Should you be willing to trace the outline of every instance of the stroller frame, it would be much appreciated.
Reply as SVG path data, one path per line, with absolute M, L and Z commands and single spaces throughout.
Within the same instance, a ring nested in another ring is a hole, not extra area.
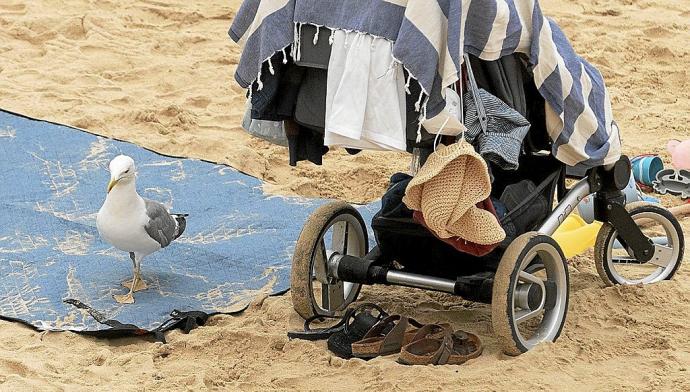
M 628 157 L 624 157 L 609 168 L 599 167 L 574 185 L 542 224 L 536 232 L 541 235 L 551 236 L 585 197 L 596 192 L 595 215 L 600 221 L 609 222 L 619 231 L 621 237 L 630 247 L 635 255 L 640 255 L 640 261 L 647 262 L 655 257 L 664 257 L 665 251 L 663 246 L 649 242 L 625 209 L 622 191 L 628 182 L 630 174 Z M 334 254 L 328 259 L 328 273 L 335 278 L 355 283 L 368 284 L 390 284 L 439 291 L 459 295 L 464 298 L 484 303 L 491 303 L 490 299 L 474 291 L 466 291 L 471 285 L 458 284 L 464 277 L 453 280 L 399 271 L 385 267 L 376 266 L 378 249 L 376 247 L 362 259 L 348 255 Z
M 522 175 L 542 183 L 536 188 L 550 191 L 547 200 L 550 210 L 556 194 L 559 202 L 541 222 L 535 231 L 523 233 L 512 240 L 503 253 L 497 266 L 489 263 L 472 272 L 424 269 L 429 265 L 402 265 L 377 245 L 370 252 L 367 226 L 358 211 L 346 202 L 334 202 L 321 206 L 307 220 L 296 244 L 292 262 L 291 279 L 291 292 L 293 307 L 304 318 L 340 315 L 357 297 L 362 285 L 393 285 L 438 291 L 457 295 L 466 300 L 492 305 L 492 324 L 503 351 L 510 355 L 518 355 L 545 341 L 556 341 L 565 323 L 569 297 L 568 265 L 559 244 L 551 237 L 566 219 L 588 195 L 594 194 L 594 218 L 603 223 L 598 235 L 594 251 L 594 261 L 600 277 L 607 285 L 651 283 L 672 278 L 683 260 L 684 240 L 682 229 L 674 216 L 664 208 L 646 203 L 626 203 L 623 191 L 629 182 L 631 174 L 631 161 L 624 155 L 614 164 L 592 168 L 568 190 L 565 184 L 566 166 L 558 162 L 538 138 L 545 135 L 544 120 L 537 111 L 533 120 L 534 138 L 526 137 L 529 148 L 525 148 L 526 169 L 503 179 L 506 184 Z M 623 278 L 616 267 L 623 264 L 652 265 L 654 272 L 645 278 L 631 281 Z M 666 231 L 667 244 L 657 244 L 644 234 L 642 221 L 654 222 Z M 532 85 L 532 90 L 524 92 L 527 99 L 543 100 Z M 630 257 L 613 256 L 614 246 L 622 246 Z M 524 332 L 526 325 L 539 321 L 533 331 Z M 409 244 L 397 244 L 402 249 L 410 249 Z M 451 264 L 442 254 L 442 263 Z
M 295 310 L 305 318 L 317 316 L 336 316 L 356 300 L 362 285 L 394 285 L 450 293 L 471 301 L 492 305 L 492 324 L 504 353 L 515 356 L 524 353 L 543 341 L 556 341 L 565 323 L 569 294 L 569 279 L 566 260 L 559 246 L 551 236 L 587 195 L 594 194 L 594 214 L 596 219 L 604 223 L 597 238 L 594 258 L 599 274 L 608 285 L 621 284 L 611 266 L 618 262 L 611 254 L 614 242 L 621 243 L 631 257 L 622 262 L 655 265 L 660 272 L 642 283 L 650 283 L 672 278 L 683 258 L 684 240 L 681 228 L 674 216 L 663 208 L 645 203 L 635 203 L 627 205 L 622 191 L 628 183 L 631 173 L 630 160 L 624 155 L 614 165 L 592 169 L 570 189 L 564 189 L 565 176 L 560 177 L 560 184 L 565 192 L 556 206 L 536 231 L 522 234 L 512 241 L 505 251 L 495 272 L 489 271 L 455 277 L 406 272 L 386 260 L 377 245 L 369 252 L 366 225 L 356 209 L 344 202 L 334 202 L 318 208 L 307 221 L 296 245 L 291 275 L 291 295 Z M 638 216 L 666 227 L 668 245 L 656 244 L 643 233 Z M 521 323 L 543 316 L 532 335 L 521 332 Z M 341 238 L 328 249 L 323 238 L 330 229 L 334 230 L 333 237 Z M 545 270 L 546 279 L 538 278 L 533 273 Z M 320 282 L 320 302 L 314 292 Z

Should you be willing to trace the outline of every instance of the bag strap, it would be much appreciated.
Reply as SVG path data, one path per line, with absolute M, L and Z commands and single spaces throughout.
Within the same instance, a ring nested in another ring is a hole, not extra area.
M 470 85 L 470 90 L 472 94 L 476 109 L 480 125 L 482 131 L 486 133 L 488 129 L 488 120 L 485 108 L 482 101 L 479 93 L 479 89 L 476 82 L 468 54 L 464 54 L 464 58 L 467 71 L 468 80 Z

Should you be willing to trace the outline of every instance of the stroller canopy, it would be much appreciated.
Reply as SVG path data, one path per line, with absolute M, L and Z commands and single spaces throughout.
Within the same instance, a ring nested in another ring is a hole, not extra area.
M 619 130 L 613 118 L 609 96 L 602 77 L 598 70 L 575 53 L 567 39 L 556 23 L 543 15 L 537 0 L 244 0 L 229 31 L 230 37 L 244 47 L 235 75 L 237 82 L 246 89 L 256 81 L 260 82 L 262 65 L 277 52 L 289 50 L 293 58 L 299 59 L 301 25 L 308 24 L 326 28 L 366 33 L 393 41 L 393 56 L 419 83 L 425 96 L 421 111 L 423 118 L 431 118 L 441 112 L 445 104 L 443 91 L 460 79 L 464 52 L 489 61 L 516 53 L 524 54 L 530 64 L 536 86 L 545 100 L 547 129 L 553 142 L 553 155 L 566 165 L 591 167 L 615 162 L 621 155 Z

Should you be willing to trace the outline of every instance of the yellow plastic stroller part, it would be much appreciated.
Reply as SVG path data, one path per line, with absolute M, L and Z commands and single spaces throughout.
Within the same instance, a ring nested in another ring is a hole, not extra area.
M 603 223 L 596 221 L 588 225 L 579 215 L 571 214 L 556 231 L 553 235 L 554 240 L 558 243 L 567 259 L 583 253 L 594 246 L 597 235 Z

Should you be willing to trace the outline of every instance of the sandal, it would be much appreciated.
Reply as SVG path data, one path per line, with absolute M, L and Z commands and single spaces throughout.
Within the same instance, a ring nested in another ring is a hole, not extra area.
M 351 347 L 353 356 L 363 359 L 370 359 L 375 357 L 393 354 L 400 352 L 401 348 L 412 340 L 423 325 L 415 320 L 404 316 L 396 315 L 392 315 L 387 317 L 372 327 L 361 340 L 352 343 Z M 408 330 L 410 323 L 415 328 Z
M 407 365 L 442 365 L 446 364 L 459 365 L 469 360 L 480 356 L 483 351 L 483 347 L 479 338 L 475 335 L 459 330 L 453 333 L 449 325 L 430 324 L 425 326 L 418 331 L 412 342 L 402 348 L 398 362 Z
M 344 317 L 344 321 L 341 330 L 337 331 L 327 338 L 327 346 L 330 351 L 340 358 L 349 359 L 353 357 L 352 344 L 360 340 L 377 324 L 389 316 L 382 308 L 374 304 L 362 304 Z M 373 315 L 371 310 L 375 310 L 378 315 Z
M 315 320 L 323 321 L 328 316 L 314 316 L 304 321 L 304 331 L 289 331 L 287 334 L 289 339 L 299 339 L 312 341 L 328 339 L 335 334 L 344 333 L 354 334 L 354 336 L 359 336 L 355 341 L 360 339 L 372 326 L 389 315 L 379 306 L 372 303 L 364 303 L 352 308 L 348 309 L 343 315 L 338 323 L 328 328 L 311 329 L 311 325 Z M 375 317 L 370 310 L 375 310 L 377 314 Z

